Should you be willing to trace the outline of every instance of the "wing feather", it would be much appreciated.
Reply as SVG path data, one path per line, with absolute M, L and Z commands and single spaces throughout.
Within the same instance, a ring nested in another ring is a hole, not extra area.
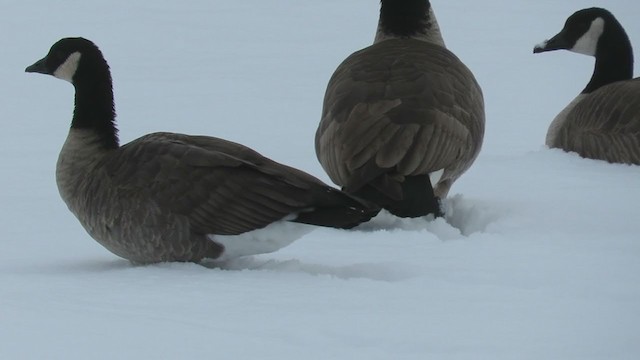
M 573 151 L 587 158 L 599 159 L 617 163 L 640 164 L 640 100 L 640 79 L 618 82 L 603 87 L 581 100 L 568 115 L 553 146 L 561 148 L 567 151 Z
M 148 135 L 122 147 L 117 156 L 111 157 L 105 167 L 111 185 L 119 196 L 136 196 L 139 201 L 157 204 L 156 208 L 188 218 L 193 231 L 204 234 L 234 235 L 260 228 L 307 208 L 315 201 L 313 197 L 327 186 L 317 179 L 307 174 L 272 161 L 241 145 L 215 138 L 193 137 L 179 134 L 157 133 Z M 125 160 L 130 158 L 136 158 L 135 162 Z
M 456 178 L 469 167 L 479 152 L 484 132 L 484 107 L 482 93 L 471 72 L 450 52 L 442 47 L 417 40 L 401 39 L 380 42 L 351 55 L 337 69 L 331 79 L 326 91 L 322 118 L 316 136 L 316 152 L 323 167 L 334 182 L 342 186 L 365 183 L 385 172 L 407 175 L 423 174 L 447 168 L 449 178 Z

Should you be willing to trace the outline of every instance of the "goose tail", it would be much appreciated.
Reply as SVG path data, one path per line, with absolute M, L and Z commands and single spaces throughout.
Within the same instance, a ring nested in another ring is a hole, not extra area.
M 368 221 L 379 213 L 380 207 L 375 204 L 348 194 L 336 189 L 327 187 L 322 196 L 317 197 L 317 202 L 312 207 L 305 211 L 300 212 L 296 218 L 292 221 L 306 224 L 343 229 L 349 229 Z

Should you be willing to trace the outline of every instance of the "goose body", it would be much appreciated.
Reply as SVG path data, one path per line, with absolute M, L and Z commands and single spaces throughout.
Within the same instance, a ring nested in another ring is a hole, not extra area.
M 377 208 L 328 186 L 309 174 L 275 162 L 240 144 L 213 137 L 166 133 L 151 133 L 122 146 L 118 144 L 110 71 L 100 51 L 91 41 L 81 38 L 65 38 L 54 44 L 46 57 L 27 68 L 27 72 L 48 74 L 71 82 L 76 90 L 74 115 L 69 133 L 60 153 L 56 170 L 56 179 L 61 197 L 89 234 L 112 253 L 134 262 L 147 263 L 167 261 L 199 261 L 205 258 L 222 259 L 274 251 L 290 243 L 317 225 L 348 229 L 377 214 Z
M 601 8 L 589 8 L 578 11 L 568 18 L 562 31 L 534 48 L 534 53 L 564 49 L 570 51 L 595 57 L 596 61 L 593 75 L 586 87 L 568 106 L 558 114 L 549 127 L 546 139 L 547 146 L 577 153 L 582 157 L 603 160 L 613 163 L 640 164 L 640 78 L 633 79 L 633 51 L 628 37 L 622 26 L 610 12 Z
M 374 44 L 351 55 L 340 64 L 329 81 L 325 95 L 321 120 L 316 135 L 315 143 L 318 159 L 333 182 L 341 186 L 345 191 L 374 202 L 397 216 L 406 217 L 417 217 L 429 214 L 442 215 L 439 200 L 446 197 L 451 186 L 474 162 L 482 145 L 485 118 L 482 92 L 472 73 L 444 44 L 435 15 L 428 0 L 383 0 Z

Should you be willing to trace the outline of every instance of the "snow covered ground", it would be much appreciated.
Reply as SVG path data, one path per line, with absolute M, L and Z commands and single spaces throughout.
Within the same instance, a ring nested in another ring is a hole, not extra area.
M 452 188 L 448 221 L 398 220 L 383 216 L 355 231 L 318 229 L 282 251 L 227 263 L 222 269 L 190 264 L 133 266 L 102 248 L 86 234 L 59 198 L 54 179 L 55 163 L 71 119 L 73 88 L 60 80 L 23 73 L 23 69 L 44 55 L 55 41 L 65 36 L 84 36 L 99 44 L 112 67 L 122 141 L 160 130 L 213 135 L 244 143 L 272 158 L 303 169 L 328 181 L 314 155 L 313 140 L 326 84 L 335 67 L 348 54 L 371 43 L 377 19 L 377 0 L 180 1 L 80 1 L 6 0 L 2 5 L 0 45 L 3 53 L 0 69 L 0 164 L 0 359 L 493 359 L 640 359 L 640 167 L 607 164 L 544 148 L 544 138 L 549 121 L 587 84 L 594 59 L 566 52 L 532 55 L 533 45 L 558 32 L 571 12 L 594 4 L 590 1 L 541 1 L 485 0 L 433 1 L 447 45 L 474 71 L 484 90 L 487 110 L 487 131 L 483 150 L 474 167 Z M 611 10 L 626 28 L 634 45 L 640 49 L 640 4 L 635 0 L 607 0 L 598 4 Z

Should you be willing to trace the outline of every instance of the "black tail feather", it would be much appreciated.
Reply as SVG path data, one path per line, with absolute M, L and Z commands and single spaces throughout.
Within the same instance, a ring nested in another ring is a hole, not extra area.
M 320 226 L 344 229 L 350 229 L 364 222 L 368 221 L 379 213 L 380 207 L 375 204 L 355 197 L 333 188 L 327 188 L 327 192 L 319 199 L 318 204 L 314 205 L 309 211 L 300 212 L 294 222 Z
M 385 194 L 369 183 L 352 194 L 375 203 L 397 216 L 402 217 L 419 217 L 433 214 L 437 217 L 444 216 L 440 204 L 440 200 L 435 195 L 428 175 L 419 175 L 415 176 L 406 176 L 401 184 L 402 190 L 402 199 L 395 199 Z

